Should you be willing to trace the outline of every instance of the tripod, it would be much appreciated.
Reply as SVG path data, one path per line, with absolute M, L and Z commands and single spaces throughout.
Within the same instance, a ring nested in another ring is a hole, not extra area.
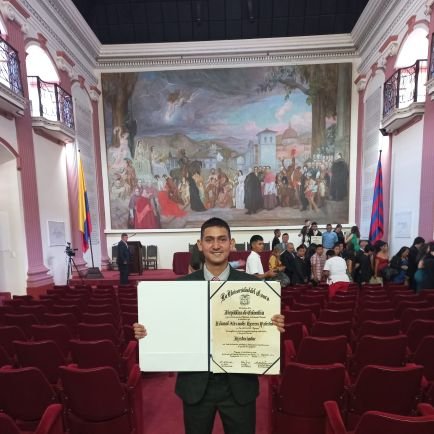
M 68 253 L 67 273 L 67 284 L 69 284 L 69 282 L 72 277 L 73 271 L 73 266 L 74 268 L 81 280 L 81 283 L 83 283 L 83 277 L 77 267 L 72 255 L 69 255 Z

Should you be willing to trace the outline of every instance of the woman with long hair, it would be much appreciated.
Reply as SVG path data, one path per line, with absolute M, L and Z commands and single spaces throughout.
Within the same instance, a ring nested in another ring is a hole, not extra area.
M 424 270 L 423 275 L 422 281 L 420 285 L 420 289 L 434 289 L 434 242 L 430 242 L 428 245 L 428 250 L 425 256 L 422 261 L 423 269 Z
M 375 245 L 374 269 L 374 277 L 377 281 L 382 279 L 382 270 L 388 266 L 389 262 L 389 255 L 388 244 L 380 239 Z
M 424 243 L 418 248 L 418 253 L 416 258 L 417 268 L 413 278 L 414 279 L 415 291 L 418 292 L 421 288 L 422 281 L 424 280 L 424 274 L 423 261 L 425 257 L 429 252 L 429 245 L 428 243 Z
M 398 252 L 392 259 L 390 263 L 390 267 L 398 271 L 398 274 L 392 277 L 391 282 L 400 284 L 405 283 L 407 275 L 408 265 L 408 261 L 409 249 L 407 246 L 403 246 Z
M 354 251 L 357 253 L 360 249 L 359 240 L 360 242 L 360 232 L 358 226 L 353 226 L 351 229 L 350 234 L 345 238 L 345 242 L 346 244 L 351 243 Z

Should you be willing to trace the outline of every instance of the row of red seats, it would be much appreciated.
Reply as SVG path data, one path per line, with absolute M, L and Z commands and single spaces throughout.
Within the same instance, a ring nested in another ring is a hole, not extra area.
M 70 434 L 143 434 L 142 397 L 140 383 L 140 371 L 138 365 L 134 365 L 125 383 L 121 382 L 117 373 L 112 367 L 102 367 L 86 369 L 81 369 L 74 366 L 63 366 L 59 368 L 61 383 L 61 389 L 53 388 L 40 370 L 34 367 L 20 368 L 15 369 L 5 368 L 0 368 L 0 405 L 2 409 L 21 431 L 32 432 L 47 421 L 46 412 L 53 412 L 53 403 L 63 403 L 65 407 L 63 415 L 64 427 L 60 430 L 58 416 L 56 422 L 58 429 L 54 431 L 46 431 L 47 434 L 59 434 L 66 431 Z M 56 410 L 59 415 L 59 406 L 55 406 Z M 0 432 L 7 433 L 1 429 L 0 421 Z
M 346 433 L 346 429 L 352 431 L 358 424 L 365 413 L 371 411 L 385 412 L 405 416 L 410 416 L 415 414 L 421 395 L 422 367 L 415 365 L 397 368 L 371 365 L 364 367 L 355 384 L 351 385 L 348 381 L 345 366 L 339 363 L 324 365 L 309 365 L 292 362 L 285 369 L 279 382 L 271 383 L 272 411 L 271 417 L 273 434 L 286 434 L 290 433 L 305 434 L 324 434 L 326 425 L 326 414 L 323 404 L 328 401 L 336 402 L 335 416 L 339 415 L 342 422 L 341 429 L 337 434 Z M 412 434 L 417 431 L 406 431 Z

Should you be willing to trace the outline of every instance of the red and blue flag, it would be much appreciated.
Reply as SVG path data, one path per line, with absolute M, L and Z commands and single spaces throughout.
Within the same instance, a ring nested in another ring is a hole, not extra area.
M 377 168 L 374 190 L 372 209 L 371 216 L 369 239 L 372 244 L 373 244 L 377 241 L 382 239 L 384 233 L 383 200 L 383 191 L 382 174 L 381 155 L 381 151 L 380 153 Z

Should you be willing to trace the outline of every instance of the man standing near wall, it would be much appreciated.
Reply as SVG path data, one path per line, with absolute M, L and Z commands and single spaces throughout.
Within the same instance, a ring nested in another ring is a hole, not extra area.
M 131 255 L 127 243 L 128 239 L 128 235 L 122 232 L 121 239 L 118 244 L 117 261 L 116 260 L 120 273 L 120 285 L 124 285 L 128 284 L 129 268 L 129 264 Z

